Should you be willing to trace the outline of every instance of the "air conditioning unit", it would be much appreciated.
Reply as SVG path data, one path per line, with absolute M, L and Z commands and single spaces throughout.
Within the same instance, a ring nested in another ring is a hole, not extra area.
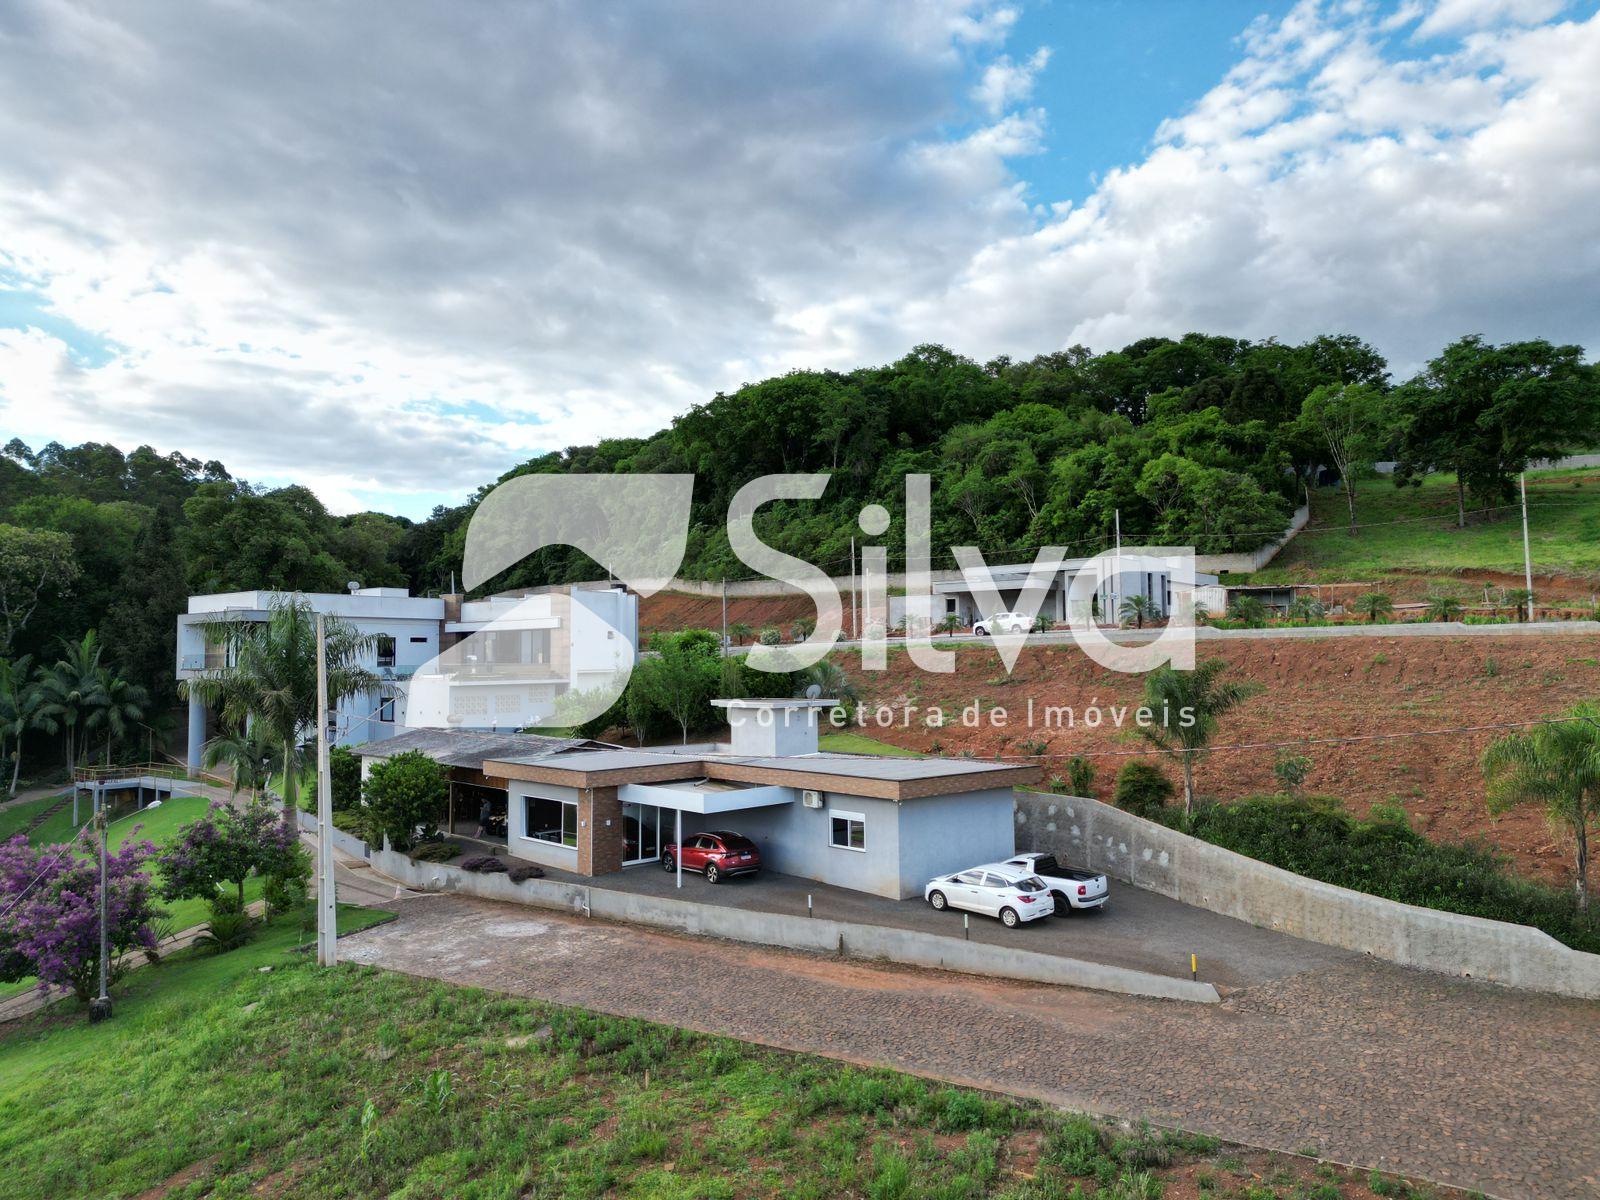
M 807 789 L 802 792 L 802 803 L 804 807 L 814 809 L 819 809 L 823 807 L 823 799 L 822 795 L 819 791 Z

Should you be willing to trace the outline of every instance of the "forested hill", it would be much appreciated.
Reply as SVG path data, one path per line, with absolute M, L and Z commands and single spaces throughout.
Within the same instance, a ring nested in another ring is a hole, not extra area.
M 748 576 L 729 551 L 723 526 L 729 500 L 749 479 L 776 472 L 831 472 L 823 501 L 772 505 L 757 522 L 768 543 L 842 573 L 861 505 L 881 502 L 896 516 L 887 543 L 900 544 L 904 475 L 920 471 L 933 477 L 934 546 L 975 545 L 993 553 L 1054 543 L 1087 554 L 1106 547 L 1119 509 L 1125 540 L 1194 545 L 1204 554 L 1254 548 L 1279 532 L 1319 464 L 1399 457 L 1401 482 L 1423 469 L 1455 469 L 1473 498 L 1496 504 L 1526 459 L 1594 443 L 1600 399 L 1580 348 L 1537 341 L 1496 347 L 1468 337 L 1446 348 L 1416 379 L 1391 388 L 1387 363 L 1371 346 L 1352 336 L 1325 336 L 1296 346 L 1193 334 L 1178 340 L 1150 338 L 1098 356 L 1079 347 L 1017 363 L 1003 358 L 981 365 L 937 346 L 920 346 L 895 363 L 846 372 L 798 371 L 717 396 L 646 439 L 616 439 L 539 456 L 511 472 L 692 472 L 696 478 L 693 526 L 682 574 L 710 579 Z M 0 655 L 55 654 L 59 641 L 98 627 L 107 650 L 131 678 L 161 679 L 170 671 L 172 619 L 187 593 L 264 587 L 339 591 L 348 579 L 438 594 L 459 568 L 466 523 L 482 494 L 418 523 L 373 512 L 334 518 L 305 487 L 262 489 L 232 478 L 223 464 L 91 443 L 33 451 L 15 439 L 0 455 Z M 494 582 L 494 588 L 592 577 L 598 569 L 575 552 L 552 547 Z M 46 578 L 32 617 L 25 614 L 30 579 Z

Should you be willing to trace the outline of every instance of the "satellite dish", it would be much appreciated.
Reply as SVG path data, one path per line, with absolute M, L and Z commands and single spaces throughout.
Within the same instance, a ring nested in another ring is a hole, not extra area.
M 823 690 L 820 684 L 812 683 L 805 688 L 805 698 L 811 700 L 819 699 L 822 695 Z

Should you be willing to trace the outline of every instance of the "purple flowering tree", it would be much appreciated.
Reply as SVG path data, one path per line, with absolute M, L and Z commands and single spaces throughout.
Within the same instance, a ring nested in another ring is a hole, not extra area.
M 183 827 L 178 837 L 161 851 L 157 860 L 162 876 L 162 896 L 169 900 L 192 898 L 214 901 L 224 884 L 233 884 L 242 909 L 246 880 L 254 873 L 267 877 L 283 877 L 299 873 L 300 850 L 295 829 L 284 822 L 267 802 L 258 800 L 241 809 L 216 801 L 205 815 Z
M 32 847 L 22 833 L 0 845 L 0 981 L 13 982 L 35 975 L 42 986 L 65 986 L 86 1003 L 98 990 L 100 917 L 99 864 L 94 839 L 86 832 L 76 847 L 65 845 Z M 149 842 L 129 839 L 107 859 L 107 925 L 113 983 L 132 965 L 120 961 L 130 950 L 154 951 L 157 943 L 151 923 L 163 915 L 156 906 L 152 881 L 144 866 L 156 851 Z

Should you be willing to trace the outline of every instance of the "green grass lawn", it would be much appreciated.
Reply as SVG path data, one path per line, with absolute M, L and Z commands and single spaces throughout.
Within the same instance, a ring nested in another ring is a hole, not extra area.
M 1290 1195 L 1336 1200 L 1368 1195 L 1365 1172 L 1218 1143 L 1212 1138 L 1151 1129 L 1101 1126 L 1088 1117 L 890 1072 L 352 965 L 323 971 L 302 951 L 309 934 L 290 918 L 272 923 L 246 948 L 223 956 L 189 952 L 131 974 L 116 994 L 113 1020 L 92 1026 L 74 1001 L 0 1030 L 0 1173 L 6 1197 L 113 1200 L 146 1192 L 172 1200 L 209 1196 L 460 1198 L 471 1200 L 781 1197 L 785 1200 L 983 1200 L 1146 1200 L 1190 1170 L 1224 1184 L 1218 1199 L 1265 1194 L 1240 1182 L 1270 1177 Z M 341 930 L 364 927 L 388 914 L 344 908 Z M 1381 1195 L 1410 1200 L 1438 1195 L 1387 1180 Z
M 859 734 L 848 732 L 832 732 L 819 735 L 819 749 L 828 752 L 907 757 L 920 757 L 916 751 L 893 745 Z
M 1520 573 L 1524 564 L 1520 514 L 1513 508 L 1488 519 L 1470 518 L 1466 529 L 1455 527 L 1455 483 L 1453 475 L 1428 476 L 1419 488 L 1397 488 L 1388 477 L 1361 481 L 1357 489 L 1357 518 L 1362 527 L 1355 536 L 1348 534 L 1346 500 L 1338 487 L 1313 492 L 1311 522 L 1266 569 L 1252 576 L 1251 582 L 1271 582 L 1291 577 L 1326 582 L 1372 579 L 1395 573 L 1451 573 L 1467 569 Z M 1600 573 L 1600 469 L 1534 472 L 1528 475 L 1531 550 L 1536 573 Z
M 1038 1107 L 905 1076 L 765 1050 L 751 1045 L 357 967 L 325 971 L 291 950 L 300 929 L 276 923 L 246 949 L 222 956 L 191 954 L 128 977 L 111 1022 L 90 1026 L 73 1005 L 40 1015 L 0 1034 L 0 1173 L 8 1196 L 112 1198 L 174 1183 L 167 1196 L 682 1197 L 991 1196 L 1008 1184 L 1007 1147 L 1045 1142 L 1082 1174 L 1104 1155 L 1091 1123 Z M 1150 1134 L 1184 1152 L 1211 1152 L 1211 1140 Z M 1040 1168 L 1064 1180 L 1064 1166 Z

